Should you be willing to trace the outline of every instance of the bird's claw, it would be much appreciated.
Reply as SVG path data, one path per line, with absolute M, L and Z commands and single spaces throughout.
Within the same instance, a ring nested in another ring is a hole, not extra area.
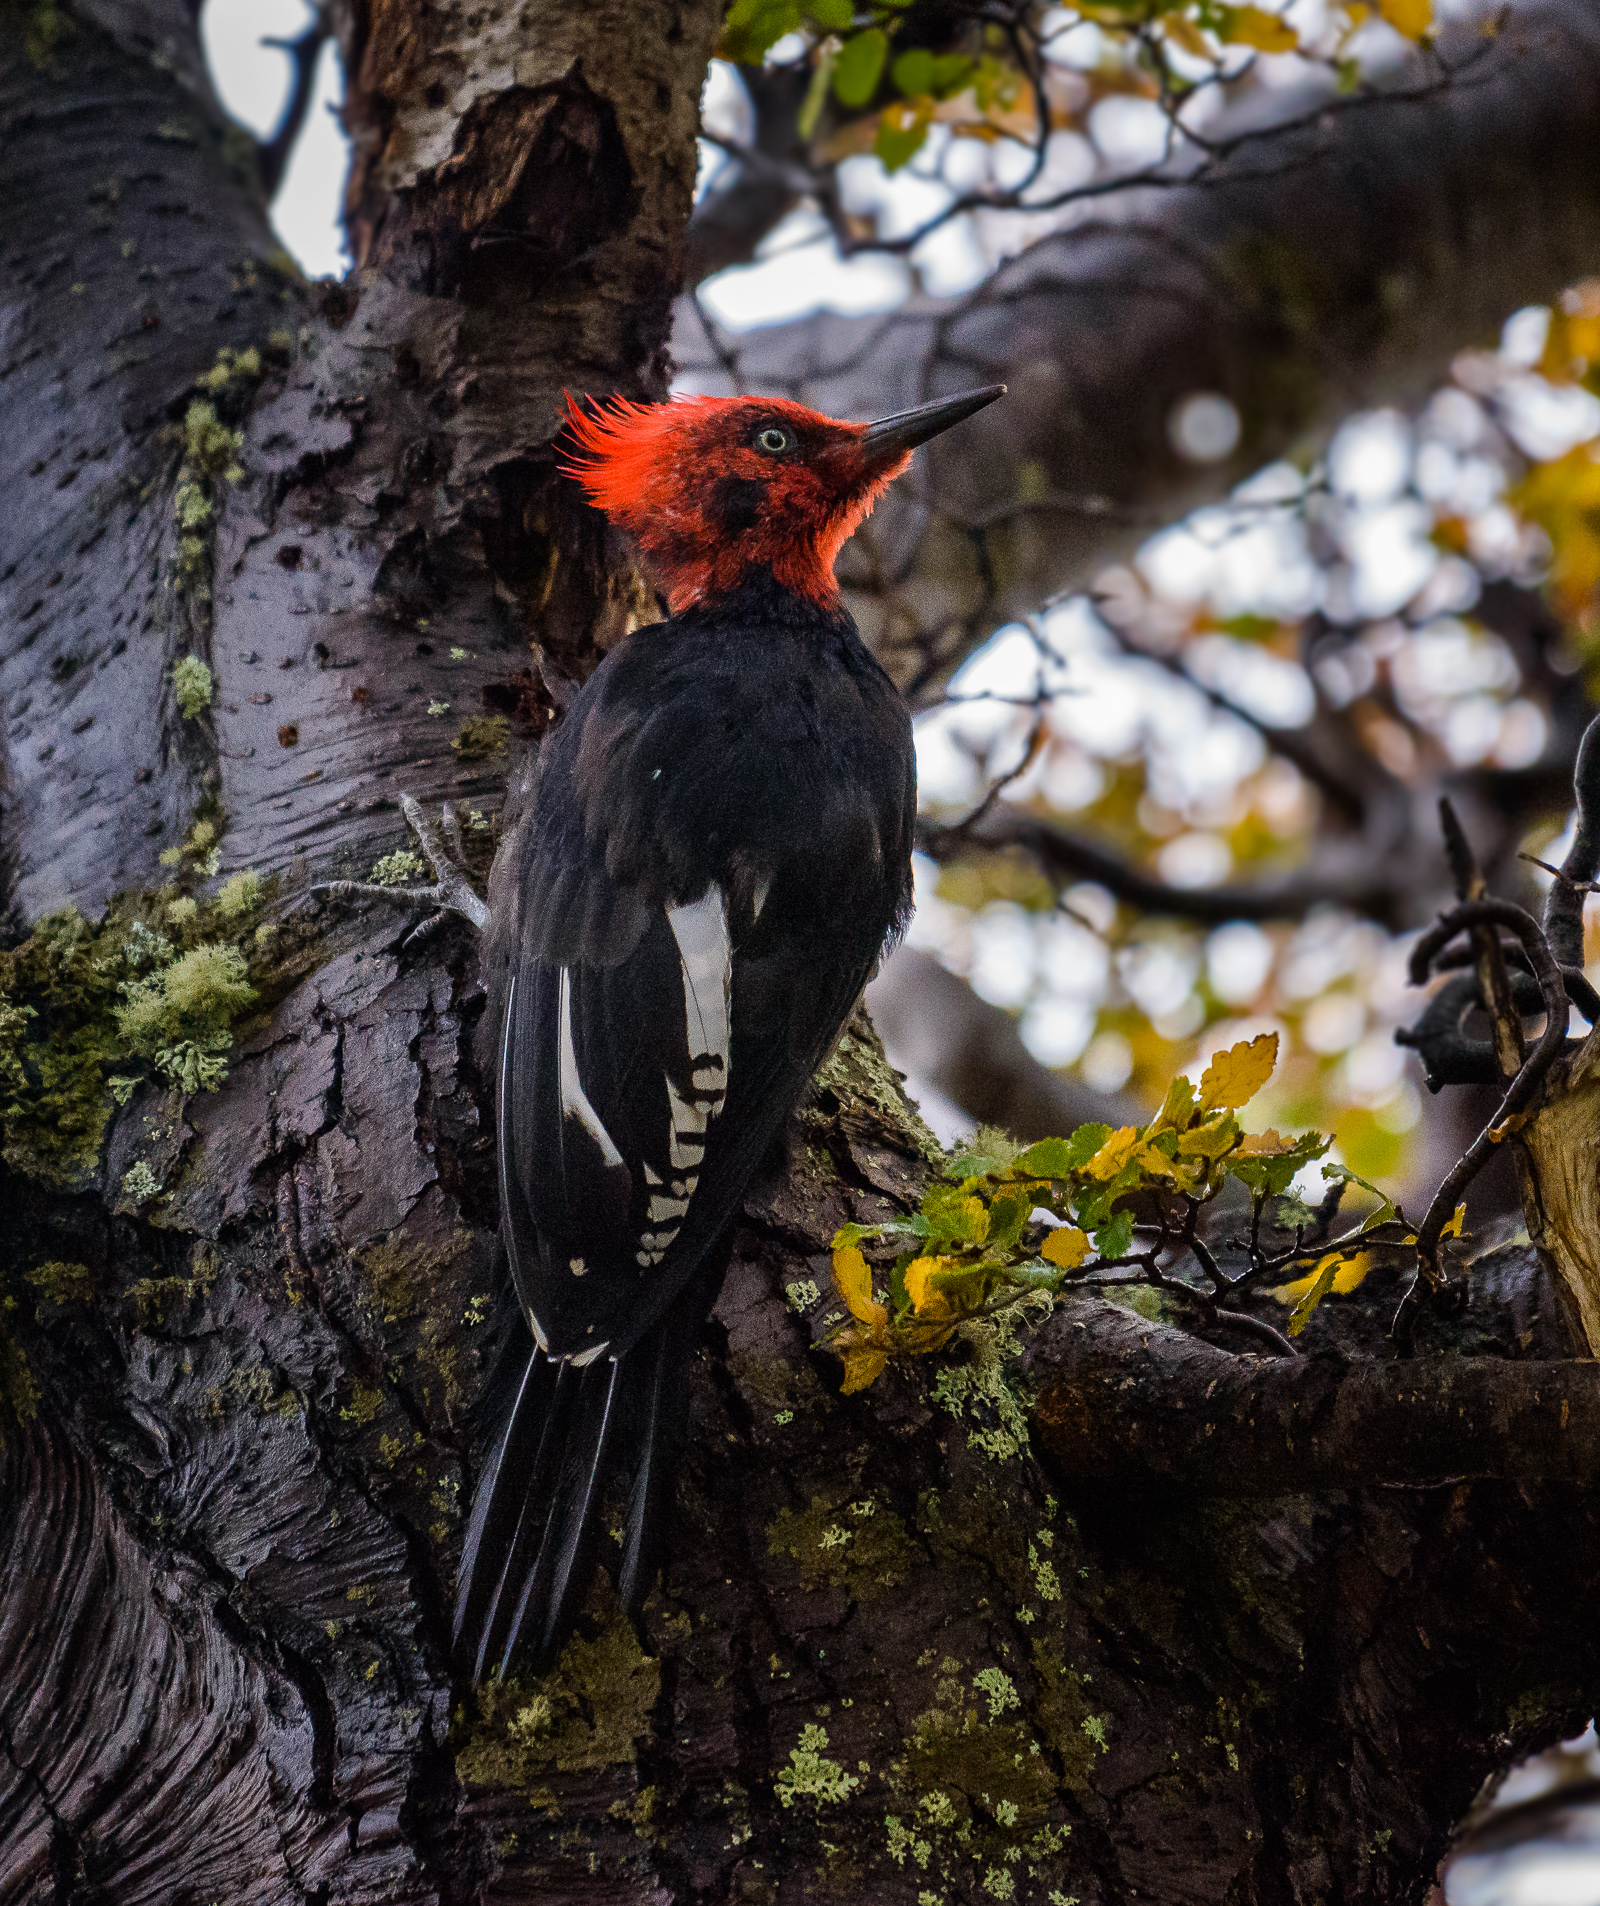
M 408 947 L 431 937 L 456 913 L 481 931 L 489 921 L 489 908 L 473 888 L 465 866 L 465 852 L 459 816 L 451 803 L 443 803 L 437 824 L 410 794 L 400 794 L 401 809 L 436 877 L 430 886 L 411 888 L 348 880 L 317 883 L 311 892 L 337 899 L 378 899 L 408 907 L 428 906 L 435 910 L 407 935 L 403 945 Z

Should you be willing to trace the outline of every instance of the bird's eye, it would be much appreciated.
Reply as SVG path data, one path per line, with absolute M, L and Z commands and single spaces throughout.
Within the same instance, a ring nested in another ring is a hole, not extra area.
M 755 437 L 755 447 L 763 453 L 776 456 L 791 450 L 796 446 L 793 432 L 776 425 L 769 425 L 762 428 Z

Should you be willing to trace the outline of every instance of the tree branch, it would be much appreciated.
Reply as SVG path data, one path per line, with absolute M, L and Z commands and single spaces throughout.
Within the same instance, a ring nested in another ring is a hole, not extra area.
M 1233 1498 L 1386 1484 L 1420 1486 L 1470 1479 L 1589 1484 L 1600 1463 L 1600 1365 L 1457 1356 L 1404 1364 L 1329 1356 L 1306 1359 L 1238 1357 L 1100 1299 L 1072 1298 L 1030 1342 L 1025 1362 L 1036 1390 L 1032 1416 L 1041 1442 L 1060 1471 L 1071 1481 L 1162 1488 Z

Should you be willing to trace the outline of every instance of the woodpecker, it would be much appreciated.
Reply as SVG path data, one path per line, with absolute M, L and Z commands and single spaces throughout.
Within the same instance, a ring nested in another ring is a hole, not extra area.
M 686 1366 L 726 1264 L 733 1226 L 750 1180 L 848 1018 L 876 962 L 910 917 L 915 764 L 909 712 L 844 608 L 833 574 L 838 551 L 918 445 L 1003 395 L 997 385 L 864 424 L 833 420 L 791 401 L 708 397 L 570 408 L 567 472 L 637 545 L 670 613 L 614 645 L 544 742 L 524 820 L 500 851 L 488 931 L 487 961 L 499 1016 L 497 1111 L 502 1230 L 516 1292 L 535 1344 L 508 1420 L 474 1498 L 453 1624 L 458 1666 L 475 1681 L 506 1664 L 520 1637 L 544 1663 L 561 1647 L 588 1582 L 606 1478 L 626 1478 L 618 1597 L 630 1612 L 642 1602 L 687 1390 Z

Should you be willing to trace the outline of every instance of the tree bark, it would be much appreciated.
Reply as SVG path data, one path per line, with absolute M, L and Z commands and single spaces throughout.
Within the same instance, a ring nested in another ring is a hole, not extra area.
M 933 1151 L 860 1018 L 757 1184 L 699 1354 L 668 1566 L 636 1629 L 597 1591 L 559 1667 L 473 1693 L 448 1679 L 448 1611 L 466 1504 L 524 1344 L 497 1245 L 491 1097 L 474 1055 L 484 997 L 464 933 L 402 948 L 407 922 L 303 904 L 311 873 L 357 871 L 400 842 L 398 792 L 493 806 L 509 749 L 536 739 L 596 654 L 652 602 L 626 554 L 556 478 L 552 444 L 562 386 L 662 394 L 668 312 L 693 176 L 694 107 L 717 7 L 542 4 L 512 15 L 373 5 L 341 15 L 357 140 L 351 284 L 313 293 L 274 262 L 253 179 L 205 94 L 184 7 L 96 0 L 41 37 L 37 14 L 0 21 L 0 175 L 7 189 L 4 637 L 7 1053 L 21 1053 L 0 1185 L 0 1901 L 70 1906 L 516 1901 L 1081 1900 L 1420 1899 L 1449 1829 L 1492 1766 L 1581 1722 L 1596 1679 L 1582 1597 L 1595 1506 L 1540 1385 L 1569 1350 L 1528 1261 L 1481 1280 L 1486 1309 L 1434 1336 L 1539 1426 L 1533 1458 L 1494 1420 L 1389 1466 L 1249 1464 L 1238 1420 L 1284 1373 L 1081 1305 L 1022 1342 L 988 1325 L 946 1357 L 844 1398 L 828 1356 L 830 1235 L 915 1200 Z M 117 1038 L 96 959 L 193 919 L 248 956 L 252 985 L 218 1091 L 181 1090 Z M 1141 1455 L 1144 1413 L 1178 1405 L 1234 1455 L 1194 1488 Z M 234 926 L 210 881 L 253 868 L 266 900 Z M 1115 1465 L 1086 1461 L 1072 1398 L 1089 1399 Z M 16 1000 L 62 1029 L 47 1073 Z M 1352 1305 L 1347 1358 L 1387 1355 Z M 1593 1386 L 1561 1377 L 1586 1437 Z M 84 922 L 28 926 L 70 902 Z

